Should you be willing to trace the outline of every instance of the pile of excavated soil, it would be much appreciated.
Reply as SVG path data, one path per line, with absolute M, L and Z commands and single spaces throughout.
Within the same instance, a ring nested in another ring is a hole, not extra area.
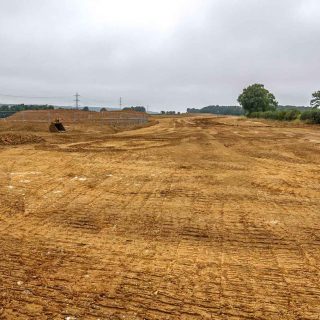
M 0 145 L 17 145 L 35 143 L 40 143 L 45 141 L 43 138 L 35 135 L 29 134 L 17 134 L 8 133 L 4 134 L 1 134 L 0 137 Z
M 57 109 L 55 110 L 30 110 L 18 112 L 5 119 L 8 121 L 40 122 L 45 122 L 50 123 L 58 119 L 64 123 L 73 123 L 99 121 L 104 122 L 102 121 L 121 122 L 131 120 L 146 120 L 148 117 L 148 115 L 144 113 L 131 111 L 121 111 L 99 112 L 76 110 Z

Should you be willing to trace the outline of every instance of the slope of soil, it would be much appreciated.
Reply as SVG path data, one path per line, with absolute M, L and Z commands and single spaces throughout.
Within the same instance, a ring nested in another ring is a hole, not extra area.
M 320 272 L 320 132 L 318 127 L 280 127 L 270 123 L 232 118 L 199 117 L 159 118 L 159 125 L 115 134 L 67 134 L 53 136 L 44 144 L 2 148 L 0 154 L 0 319 L 179 319 L 183 320 L 206 319 L 302 319 L 319 320 Z
M 6 117 L 6 121 L 15 121 L 38 122 L 45 122 L 49 123 L 58 119 L 62 122 L 67 123 L 90 122 L 95 121 L 112 120 L 117 121 L 132 119 L 147 119 L 148 116 L 144 113 L 132 111 L 114 111 L 100 112 L 86 111 L 76 110 L 56 109 L 54 110 L 31 110 L 18 112 L 7 118 Z
M 0 134 L 0 145 L 14 145 L 36 143 L 44 142 L 45 140 L 41 137 L 35 135 L 29 134 L 19 134 L 7 133 L 5 134 Z

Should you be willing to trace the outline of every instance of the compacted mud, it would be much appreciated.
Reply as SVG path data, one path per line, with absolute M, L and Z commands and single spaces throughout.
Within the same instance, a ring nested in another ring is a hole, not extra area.
M 0 319 L 189 319 L 320 319 L 320 127 L 286 125 L 235 118 L 221 118 L 201 117 L 159 118 L 159 123 L 151 127 L 113 134 L 83 133 L 45 134 L 43 143 L 0 147 Z

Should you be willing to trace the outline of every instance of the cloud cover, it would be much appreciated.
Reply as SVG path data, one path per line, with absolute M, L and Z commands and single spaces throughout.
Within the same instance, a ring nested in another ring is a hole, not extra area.
M 236 104 L 236 99 L 244 87 L 255 82 L 264 83 L 266 87 L 274 93 L 281 104 L 308 104 L 312 92 L 320 88 L 319 78 L 320 62 L 319 56 L 320 48 L 319 34 L 320 30 L 320 2 L 315 0 L 161 0 L 1 0 L 0 8 L 0 94 L 27 96 L 53 97 L 49 99 L 26 99 L 0 96 L 0 102 L 10 102 L 72 104 L 72 96 L 77 90 L 82 96 L 82 104 L 116 106 L 121 95 L 125 105 L 149 105 L 154 110 L 170 109 L 183 110 L 188 107 L 200 107 L 212 104 Z

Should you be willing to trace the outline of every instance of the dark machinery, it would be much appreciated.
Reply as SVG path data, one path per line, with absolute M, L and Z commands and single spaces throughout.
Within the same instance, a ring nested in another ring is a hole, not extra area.
M 55 121 L 50 124 L 49 129 L 50 132 L 65 132 L 66 130 L 62 123 L 59 119 L 56 119 Z

